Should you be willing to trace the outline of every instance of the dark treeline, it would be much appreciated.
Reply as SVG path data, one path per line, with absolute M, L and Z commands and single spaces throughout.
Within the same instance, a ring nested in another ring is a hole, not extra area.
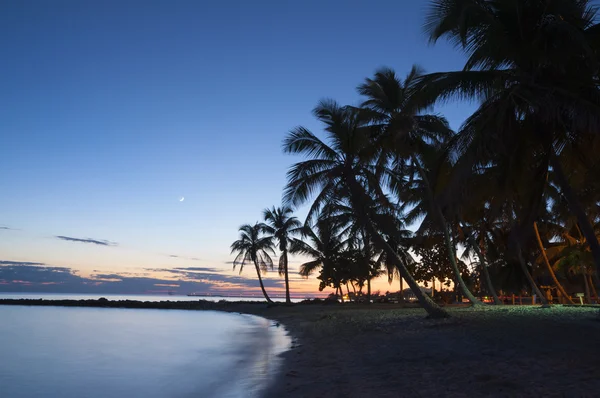
M 304 127 L 296 127 L 284 138 L 283 151 L 305 157 L 288 170 L 282 208 L 265 211 L 265 223 L 242 226 L 240 239 L 230 247 L 238 254 L 235 265 L 253 264 L 258 276 L 273 264 L 274 246 L 280 250 L 279 271 L 285 276 L 288 298 L 287 253 L 299 253 L 312 259 L 301 266 L 300 274 L 307 276 L 317 271 L 321 289 L 332 286 L 338 294 L 366 286 L 370 295 L 370 281 L 382 273 L 405 282 L 432 317 L 443 317 L 448 315 L 418 284 L 436 279 L 453 286 L 474 305 L 482 305 L 477 296 L 493 296 L 495 304 L 502 304 L 497 292 L 536 294 L 544 305 L 551 290 L 568 302 L 572 293 L 584 290 L 587 302 L 594 301 L 600 268 L 599 222 L 600 184 L 600 109 L 599 72 L 600 28 L 595 7 L 583 0 L 431 0 L 424 26 L 431 43 L 447 39 L 468 57 L 463 70 L 425 74 L 417 65 L 402 78 L 393 69 L 380 69 L 356 88 L 362 99 L 358 106 L 340 104 L 330 99 L 321 100 L 312 112 L 323 125 L 323 134 L 316 135 Z M 480 107 L 454 132 L 444 117 L 430 111 L 435 104 L 454 100 L 476 100 Z M 291 214 L 294 207 L 309 204 L 308 216 L 302 226 Z M 420 222 L 415 234 L 405 228 Z M 457 255 L 458 246 L 465 249 L 461 260 Z

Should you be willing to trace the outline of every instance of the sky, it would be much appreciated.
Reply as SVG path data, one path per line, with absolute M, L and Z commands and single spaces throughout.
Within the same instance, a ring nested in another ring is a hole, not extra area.
M 124 294 L 171 290 L 178 292 L 258 292 L 256 276 L 249 266 L 240 275 L 232 270 L 229 246 L 237 237 L 240 224 L 257 222 L 264 208 L 280 204 L 286 171 L 298 158 L 281 153 L 281 142 L 288 131 L 301 124 L 319 135 L 322 129 L 310 112 L 321 98 L 332 98 L 344 104 L 358 104 L 356 86 L 382 66 L 390 66 L 403 76 L 417 63 L 429 72 L 461 69 L 465 57 L 445 42 L 430 46 L 422 28 L 428 1 L 312 1 L 172 1 L 160 0 L 52 1 L 8 0 L 0 4 L 0 291 L 100 291 L 109 288 Z M 473 109 L 472 104 L 454 103 L 436 108 L 457 128 Z M 303 280 L 296 275 L 301 259 L 292 259 L 292 292 L 301 296 L 317 291 L 317 280 Z M 280 293 L 284 283 L 274 272 L 267 275 L 267 288 Z M 374 288 L 390 289 L 382 279 Z

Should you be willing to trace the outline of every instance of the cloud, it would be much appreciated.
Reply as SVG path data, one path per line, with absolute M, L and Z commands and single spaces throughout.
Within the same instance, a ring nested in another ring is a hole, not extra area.
M 44 263 L 32 262 L 28 262 L 8 261 L 0 261 L 0 266 L 4 265 L 5 266 L 41 266 L 45 265 Z
M 174 268 L 171 270 L 181 270 L 185 271 L 202 272 L 221 272 L 221 270 L 215 268 L 207 267 L 190 267 L 186 268 Z
M 181 294 L 197 293 L 234 292 L 249 292 L 256 293 L 259 286 L 256 277 L 233 276 L 220 273 L 218 269 L 206 267 L 200 267 L 158 270 L 170 273 L 173 278 L 158 278 L 144 275 L 142 276 L 123 273 L 97 273 L 88 278 L 78 275 L 76 270 L 66 267 L 51 266 L 40 262 L 25 262 L 4 260 L 0 262 L 0 291 L 7 292 L 58 293 L 122 294 L 163 293 L 170 291 Z M 284 280 L 264 278 L 264 283 L 267 288 L 273 288 L 282 289 Z M 157 269 L 147 269 L 153 271 Z
M 56 236 L 56 238 L 67 241 L 85 243 L 89 243 L 97 245 L 106 246 L 115 246 L 118 244 L 115 242 L 111 242 L 107 240 L 101 240 L 86 238 L 85 239 L 69 237 L 65 236 Z
M 177 255 L 170 254 L 172 255 L 168 255 L 168 257 L 173 258 L 178 258 L 186 260 L 195 261 L 202 261 L 198 258 L 194 257 L 189 257 Z
M 93 274 L 92 277 L 96 280 L 100 279 L 113 280 L 121 280 L 123 279 L 123 275 L 117 274 Z
M 35 284 L 39 285 L 58 284 L 62 284 L 82 279 L 73 272 L 70 268 L 49 266 L 43 263 L 29 262 L 0 261 L 0 284 L 9 284 L 14 283 L 24 285 L 31 285 Z
M 7 230 L 14 231 L 19 229 L 9 227 L 4 225 L 0 225 L 0 230 Z

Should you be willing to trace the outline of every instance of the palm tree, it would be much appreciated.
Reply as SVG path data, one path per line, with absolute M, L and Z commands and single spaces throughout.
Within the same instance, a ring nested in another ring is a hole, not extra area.
M 571 304 L 575 304 L 565 290 L 561 283 L 559 282 L 547 256 L 546 250 L 542 242 L 538 227 L 536 222 L 534 222 L 534 228 L 536 239 L 538 243 L 543 260 L 544 264 L 545 264 L 550 275 L 557 288 L 565 299 Z
M 414 82 L 422 73 L 415 65 L 403 82 L 392 69 L 385 68 L 377 71 L 373 79 L 367 79 L 358 89 L 360 94 L 367 97 L 362 106 L 368 110 L 372 122 L 371 127 L 384 152 L 404 169 L 408 161 L 421 178 L 423 201 L 428 203 L 428 208 L 432 220 L 436 221 L 443 233 L 448 250 L 449 259 L 455 273 L 455 278 L 464 293 L 473 305 L 482 304 L 469 290 L 461 276 L 447 223 L 442 210 L 436 200 L 432 178 L 432 167 L 427 170 L 427 160 L 431 165 L 432 154 L 454 134 L 445 119 L 436 115 L 420 114 L 423 109 L 413 95 Z M 411 177 L 410 182 L 415 182 Z
M 258 222 L 253 225 L 245 224 L 239 228 L 240 235 L 238 240 L 232 243 L 231 247 L 231 254 L 238 253 L 233 262 L 234 271 L 239 264 L 240 275 L 245 264 L 251 262 L 254 264 L 257 274 L 262 292 L 268 303 L 273 303 L 266 291 L 262 280 L 261 273 L 266 273 L 268 268 L 273 268 L 273 262 L 270 254 L 274 254 L 272 237 L 268 236 L 262 236 L 262 227 Z
M 366 127 L 365 116 L 361 111 L 348 107 L 342 107 L 332 101 L 322 101 L 314 110 L 315 115 L 324 125 L 330 142 L 329 146 L 304 127 L 299 127 L 293 130 L 284 141 L 284 152 L 303 155 L 309 159 L 295 164 L 288 172 L 288 182 L 284 194 L 284 201 L 296 206 L 307 202 L 314 194 L 315 198 L 309 210 L 308 220 L 315 216 L 327 203 L 336 198 L 343 198 L 349 202 L 356 216 L 375 244 L 389 256 L 396 264 L 404 278 L 421 304 L 431 317 L 447 317 L 448 314 L 423 293 L 415 280 L 408 272 L 402 261 L 374 224 L 373 202 L 385 207 L 392 207 L 380 184 L 383 176 L 390 174 L 384 166 L 373 162 L 378 150 L 371 145 L 371 131 Z
M 388 243 L 395 251 L 400 259 L 404 262 L 404 266 L 414 274 L 416 262 L 409 251 L 411 247 L 411 239 L 413 234 L 410 230 L 406 230 L 399 227 L 395 229 L 397 232 L 388 237 Z M 404 303 L 404 299 L 403 290 L 404 290 L 403 281 L 399 271 L 394 262 L 389 259 L 385 252 L 381 252 L 377 260 L 377 262 L 386 270 L 388 277 L 388 283 L 391 284 L 394 278 L 398 278 L 400 285 L 400 289 L 398 298 L 400 303 Z M 393 220 L 397 222 L 397 219 Z
M 550 244 L 548 248 L 543 251 L 544 259 L 550 266 L 549 261 L 555 262 L 550 268 L 555 268 L 567 274 L 577 275 L 581 275 L 583 279 L 585 290 L 586 298 L 590 303 L 590 288 L 595 290 L 590 276 L 594 273 L 594 264 L 589 247 L 586 246 L 585 238 L 580 234 L 579 238 L 576 238 L 567 231 L 561 232 L 561 239 Z M 579 232 L 575 225 L 575 229 L 579 235 Z M 568 298 L 565 292 L 562 293 Z
M 343 281 L 341 275 L 342 273 L 340 268 L 343 264 L 345 244 L 341 237 L 341 225 L 331 218 L 323 217 L 318 219 L 314 227 L 307 225 L 303 226 L 300 230 L 303 239 L 293 238 L 290 248 L 290 253 L 299 254 L 310 257 L 312 260 L 301 264 L 299 272 L 302 277 L 308 277 L 320 268 L 323 274 L 329 277 L 322 277 L 319 289 L 321 291 L 328 285 L 327 281 L 331 280 L 336 290 L 342 297 L 341 285 Z
M 558 185 L 590 246 L 596 265 L 600 271 L 600 244 L 594 233 L 593 226 L 572 183 L 573 171 L 565 167 L 574 152 L 580 155 L 586 153 L 585 142 L 591 137 L 596 137 L 600 121 L 600 93 L 598 89 L 599 49 L 598 32 L 600 28 L 596 21 L 597 10 L 586 0 L 541 1 L 537 0 L 434 0 L 425 26 L 432 42 L 446 38 L 464 51 L 468 58 L 463 71 L 435 73 L 418 78 L 419 97 L 428 104 L 454 97 L 482 100 L 480 107 L 467 121 L 459 133 L 458 147 L 472 146 L 470 163 L 475 164 L 480 153 L 506 151 L 520 141 L 530 152 L 537 152 L 544 160 L 540 165 L 540 169 L 552 167 Z M 534 207 L 523 223 L 524 240 L 533 235 L 532 223 L 537 215 Z M 543 196 L 542 183 L 536 194 Z M 526 120 L 527 129 L 518 128 Z
M 481 270 L 488 293 L 492 296 L 495 305 L 503 305 L 496 292 L 489 272 L 488 263 L 486 256 L 484 247 L 485 243 L 483 238 L 479 239 L 479 244 L 476 240 L 473 231 L 466 231 L 464 226 L 460 228 L 466 235 L 466 239 L 465 252 L 463 256 L 468 255 L 473 252 L 475 252 L 479 261 L 479 266 Z
M 381 275 L 381 267 L 383 263 L 380 261 L 376 261 L 376 257 L 380 256 L 374 246 L 369 234 L 363 226 L 350 204 L 339 201 L 334 201 L 328 205 L 323 214 L 324 217 L 330 218 L 340 225 L 345 227 L 341 233 L 342 236 L 347 236 L 346 243 L 356 266 L 356 281 L 361 289 L 366 281 L 367 289 L 367 303 L 371 303 L 371 280 Z M 398 232 L 398 221 L 396 213 L 385 207 L 379 206 L 375 203 L 371 203 L 372 208 L 369 210 L 372 217 L 375 217 L 374 223 L 377 227 L 379 232 L 387 236 L 396 236 Z M 388 262 L 388 266 L 392 267 L 391 262 Z M 397 254 L 402 257 L 401 253 Z
M 263 232 L 273 237 L 277 243 L 281 254 L 279 258 L 279 275 L 285 277 L 286 301 L 287 305 L 291 303 L 289 287 L 288 260 L 288 251 L 291 240 L 291 235 L 297 232 L 302 225 L 296 217 L 291 216 L 293 210 L 287 206 L 277 208 L 267 209 L 263 210 L 263 217 L 266 223 L 261 225 Z

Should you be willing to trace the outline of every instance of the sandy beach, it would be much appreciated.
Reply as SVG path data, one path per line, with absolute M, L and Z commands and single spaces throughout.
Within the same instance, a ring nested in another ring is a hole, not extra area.
M 403 397 L 407 396 L 476 397 L 594 397 L 600 393 L 600 343 L 600 316 L 598 308 L 554 307 L 548 310 L 537 307 L 489 307 L 483 310 L 464 308 L 450 309 L 453 318 L 442 320 L 426 320 L 424 310 L 375 305 L 369 308 L 357 306 L 317 306 L 275 307 L 255 312 L 259 315 L 278 320 L 289 328 L 295 342 L 294 348 L 284 354 L 283 370 L 267 397 Z

